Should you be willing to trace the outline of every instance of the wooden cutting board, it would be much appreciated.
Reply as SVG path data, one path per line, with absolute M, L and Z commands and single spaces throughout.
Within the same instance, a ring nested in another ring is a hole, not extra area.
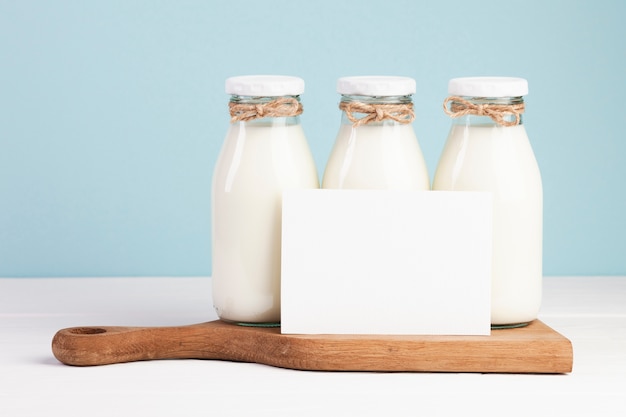
M 208 359 L 259 363 L 278 367 L 302 370 L 337 371 L 430 372 L 529 373 L 571 373 L 573 362 L 572 344 L 569 340 L 540 321 L 536 320 L 525 327 L 492 331 L 490 336 L 397 336 L 367 335 L 282 335 L 279 328 L 244 327 L 219 321 L 176 327 L 78 327 L 59 330 L 52 340 L 52 352 L 58 360 L 67 365 L 86 366 L 161 359 Z

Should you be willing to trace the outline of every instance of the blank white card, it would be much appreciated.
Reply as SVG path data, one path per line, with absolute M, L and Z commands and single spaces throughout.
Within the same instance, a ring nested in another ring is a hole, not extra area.
M 490 335 L 490 298 L 492 243 L 492 203 L 490 193 L 429 191 L 419 192 L 361 190 L 291 190 L 283 193 L 282 230 L 281 314 L 281 332 L 287 334 L 341 334 Z

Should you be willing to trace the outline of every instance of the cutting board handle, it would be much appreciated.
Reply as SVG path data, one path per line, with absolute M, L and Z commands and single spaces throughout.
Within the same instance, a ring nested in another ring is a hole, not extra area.
M 185 326 L 169 327 L 116 327 L 112 326 L 94 327 L 76 327 L 59 330 L 52 339 L 52 350 L 55 357 L 61 362 L 68 365 L 82 366 L 101 365 L 135 361 L 161 359 L 184 359 L 188 358 L 207 359 L 245 360 L 246 356 L 250 357 L 250 352 L 241 352 L 250 347 L 233 344 L 239 334 L 238 327 L 218 322 L 210 322 Z

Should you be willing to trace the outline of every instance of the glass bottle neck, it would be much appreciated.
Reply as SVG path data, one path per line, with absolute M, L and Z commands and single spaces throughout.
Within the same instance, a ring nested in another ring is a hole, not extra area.
M 368 104 L 405 104 L 412 103 L 412 96 L 408 95 L 398 96 L 376 96 L 354 95 L 341 95 L 341 102 L 360 102 Z
M 341 95 L 341 104 L 357 103 L 367 105 L 412 105 L 412 95 L 390 96 L 376 96 L 354 95 Z M 401 124 L 390 119 L 379 121 L 374 121 L 367 124 L 370 125 L 379 126 L 382 125 L 390 125 Z M 353 125 L 353 122 L 349 118 L 345 110 L 342 110 L 341 124 Z M 353 117 L 360 119 L 368 115 L 366 113 L 352 112 Z
M 229 102 L 229 104 L 242 105 L 248 105 L 252 107 L 259 105 L 266 105 L 277 100 L 286 99 L 295 100 L 300 104 L 300 96 L 293 95 L 277 96 L 251 96 L 231 95 Z M 274 126 L 281 125 L 296 125 L 300 124 L 300 118 L 298 114 L 294 116 L 263 116 L 250 120 L 233 122 L 236 123 L 245 123 L 251 125 L 270 125 Z
M 450 108 L 454 111 L 455 106 L 466 106 L 466 102 L 476 106 L 491 106 L 503 108 L 523 105 L 524 101 L 523 97 L 500 97 L 496 98 L 490 97 L 482 97 L 460 96 L 460 101 L 451 100 L 450 104 Z M 488 126 L 500 126 L 491 116 L 483 115 L 468 114 L 452 119 L 452 124 L 457 125 Z M 507 122 L 512 122 L 517 119 L 513 113 L 504 113 L 503 120 Z M 519 125 L 523 125 L 523 114 L 519 113 Z

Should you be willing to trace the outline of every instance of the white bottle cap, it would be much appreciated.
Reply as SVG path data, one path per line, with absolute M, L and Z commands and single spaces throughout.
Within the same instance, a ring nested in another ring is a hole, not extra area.
M 267 75 L 253 75 L 249 76 L 240 76 L 228 78 L 225 83 L 225 89 L 227 94 L 234 95 L 258 97 L 271 97 L 291 95 L 301 95 L 304 91 L 304 80 L 298 77 L 289 76 Z
M 448 92 L 450 95 L 474 97 L 516 97 L 523 96 L 528 94 L 528 84 L 527 79 L 510 77 L 466 77 L 464 78 L 455 78 L 450 80 L 448 84 Z
M 406 77 L 388 76 L 354 76 L 352 77 L 343 77 L 338 79 L 337 84 L 337 93 L 344 95 L 384 96 L 401 96 L 414 94 L 416 90 L 416 84 L 414 79 Z

